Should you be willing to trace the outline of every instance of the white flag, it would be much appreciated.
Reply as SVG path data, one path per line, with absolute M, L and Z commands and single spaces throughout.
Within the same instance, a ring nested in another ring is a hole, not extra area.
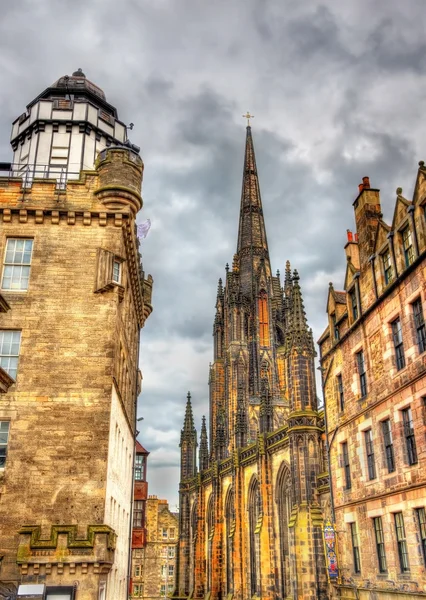
M 137 226 L 137 234 L 138 238 L 142 239 L 146 238 L 147 235 L 151 226 L 151 222 L 149 218 L 147 220 Z

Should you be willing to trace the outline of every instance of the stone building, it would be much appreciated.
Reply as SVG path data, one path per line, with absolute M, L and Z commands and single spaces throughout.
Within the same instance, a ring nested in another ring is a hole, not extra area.
M 127 140 L 125 127 L 99 87 L 89 82 L 80 69 L 71 76 L 62 77 L 33 100 L 13 125 L 12 142 L 15 163 L 1 163 L 0 192 L 0 256 L 2 261 L 0 294 L 0 597 L 13 598 L 19 593 L 47 594 L 46 598 L 86 600 L 123 600 L 127 598 L 132 484 L 137 399 L 142 379 L 138 366 L 139 334 L 151 310 L 152 278 L 142 271 L 135 227 L 135 216 L 142 207 L 141 188 L 144 166 L 137 148 Z
M 328 425 L 327 429 L 340 563 L 342 598 L 389 600 L 425 597 L 426 589 L 426 352 L 426 330 L 424 317 L 426 260 L 426 169 L 422 161 L 418 170 L 413 199 L 408 201 L 398 187 L 392 224 L 383 222 L 379 190 L 371 188 L 369 179 L 365 177 L 354 202 L 356 233 L 349 232 L 346 247 L 346 273 L 342 292 L 330 284 L 327 306 L 328 326 L 319 340 Z
M 140 597 L 142 584 L 143 584 L 142 571 L 144 551 L 147 541 L 146 516 L 146 504 L 148 496 L 148 484 L 146 475 L 147 471 L 147 458 L 149 454 L 141 444 L 137 440 L 136 447 L 134 478 L 133 504 L 132 543 L 131 588 L 132 597 Z
M 219 279 L 213 332 L 214 361 L 210 369 L 209 435 L 204 417 L 200 437 L 197 469 L 197 439 L 189 393 L 181 439 L 180 526 L 179 560 L 176 596 L 183 598 L 231 598 L 242 600 L 256 597 L 264 599 L 287 598 L 309 599 L 329 598 L 323 538 L 324 519 L 330 516 L 330 506 L 323 435 L 324 427 L 322 414 L 318 409 L 315 382 L 313 338 L 306 320 L 298 274 L 287 262 L 283 287 L 279 273 L 272 275 L 251 128 L 247 128 L 237 251 L 231 269 L 227 265 L 225 284 Z
M 142 560 L 134 565 L 133 577 L 134 582 L 132 598 L 143 598 L 147 600 L 158 600 L 167 596 L 171 596 L 175 588 L 177 547 L 179 536 L 179 522 L 177 513 L 170 512 L 167 500 L 159 499 L 154 495 L 150 495 L 147 501 L 146 523 L 147 533 L 146 543 L 141 552 Z

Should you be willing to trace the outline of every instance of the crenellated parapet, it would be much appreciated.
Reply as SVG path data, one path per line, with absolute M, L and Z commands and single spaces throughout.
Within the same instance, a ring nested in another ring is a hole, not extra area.
M 83 574 L 91 570 L 94 574 L 108 573 L 114 561 L 116 535 L 113 529 L 106 525 L 89 525 L 85 537 L 80 537 L 77 532 L 77 525 L 52 525 L 49 537 L 41 537 L 41 526 L 23 526 L 19 531 L 20 536 L 16 560 L 20 568 L 21 576 L 36 575 L 41 576 L 51 574 L 54 569 L 58 575 L 65 573 L 73 575 L 79 572 Z

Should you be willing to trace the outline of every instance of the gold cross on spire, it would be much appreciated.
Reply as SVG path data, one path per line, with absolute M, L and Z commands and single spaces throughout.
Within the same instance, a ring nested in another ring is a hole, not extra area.
M 247 119 L 247 126 L 250 126 L 250 118 L 254 118 L 254 115 L 251 115 L 248 110 L 247 113 L 245 115 L 241 115 L 244 116 L 242 117 Z

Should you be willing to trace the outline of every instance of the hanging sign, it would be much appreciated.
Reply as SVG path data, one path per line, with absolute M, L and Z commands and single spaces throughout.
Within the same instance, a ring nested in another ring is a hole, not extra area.
M 330 521 L 327 521 L 324 526 L 324 537 L 326 556 L 327 566 L 327 570 L 328 576 L 330 580 L 336 580 L 339 574 L 338 572 L 338 568 L 336 552 L 336 538 L 334 526 L 332 525 Z

